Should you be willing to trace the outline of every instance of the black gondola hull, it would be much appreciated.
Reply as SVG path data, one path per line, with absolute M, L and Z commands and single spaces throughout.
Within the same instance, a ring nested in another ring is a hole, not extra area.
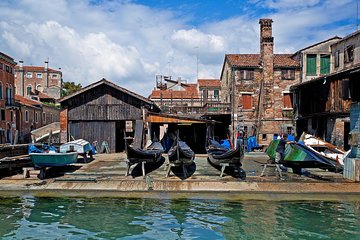
M 169 161 L 171 163 L 176 165 L 177 166 L 182 165 L 186 165 L 187 166 L 192 164 L 194 160 L 195 156 L 194 152 L 190 149 L 190 148 L 185 142 L 179 141 L 180 142 L 174 144 L 170 149 L 168 153 Z

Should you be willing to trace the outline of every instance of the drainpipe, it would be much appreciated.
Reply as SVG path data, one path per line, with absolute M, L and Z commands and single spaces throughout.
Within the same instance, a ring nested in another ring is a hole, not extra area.
M 20 94 L 21 96 L 25 96 L 25 89 L 24 76 L 23 61 L 24 60 L 20 60 L 19 63 L 20 80 Z

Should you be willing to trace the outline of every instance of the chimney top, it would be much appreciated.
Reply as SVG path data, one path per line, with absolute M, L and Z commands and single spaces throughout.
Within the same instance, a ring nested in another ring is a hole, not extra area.
M 268 19 L 264 18 L 265 19 L 260 19 L 259 21 L 259 25 L 260 24 L 264 26 L 271 26 L 273 21 L 272 19 Z

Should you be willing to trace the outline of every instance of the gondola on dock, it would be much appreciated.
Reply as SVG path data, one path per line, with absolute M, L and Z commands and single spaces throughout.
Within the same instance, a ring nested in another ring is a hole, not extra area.
M 130 175 L 129 174 L 130 167 L 135 164 L 140 164 L 141 162 L 142 168 L 142 175 L 145 176 L 145 164 L 150 163 L 157 163 L 161 162 L 162 156 L 162 154 L 164 151 L 161 144 L 155 139 L 149 147 L 145 149 L 137 147 L 131 146 L 128 142 L 129 138 L 125 137 L 125 149 L 127 156 L 127 167 L 126 176 Z
M 242 179 L 245 179 L 246 175 L 245 171 L 241 168 L 242 166 L 242 162 L 244 155 L 244 150 L 243 145 L 240 140 L 237 141 L 237 145 L 235 149 L 228 149 L 220 145 L 217 141 L 213 140 L 208 140 L 208 144 L 206 147 L 206 151 L 208 155 L 208 160 L 211 165 L 217 169 L 221 170 L 220 177 L 222 177 L 226 167 L 233 175 Z
M 166 176 L 169 176 L 170 171 L 172 167 L 181 167 L 183 172 L 183 175 L 185 178 L 188 177 L 188 173 L 187 168 L 192 165 L 193 165 L 194 161 L 195 155 L 194 151 L 186 144 L 186 142 L 180 140 L 177 136 L 172 146 L 168 152 L 169 164 L 167 171 Z

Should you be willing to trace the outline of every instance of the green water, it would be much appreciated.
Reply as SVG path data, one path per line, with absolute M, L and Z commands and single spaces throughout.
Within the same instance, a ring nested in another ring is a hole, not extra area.
M 45 198 L 24 197 L 20 198 L 0 198 L 0 239 L 7 239 L 360 239 L 360 202 L 291 202 L 251 201 L 231 202 L 216 200 L 163 200 L 141 199 L 90 199 L 68 198 Z

